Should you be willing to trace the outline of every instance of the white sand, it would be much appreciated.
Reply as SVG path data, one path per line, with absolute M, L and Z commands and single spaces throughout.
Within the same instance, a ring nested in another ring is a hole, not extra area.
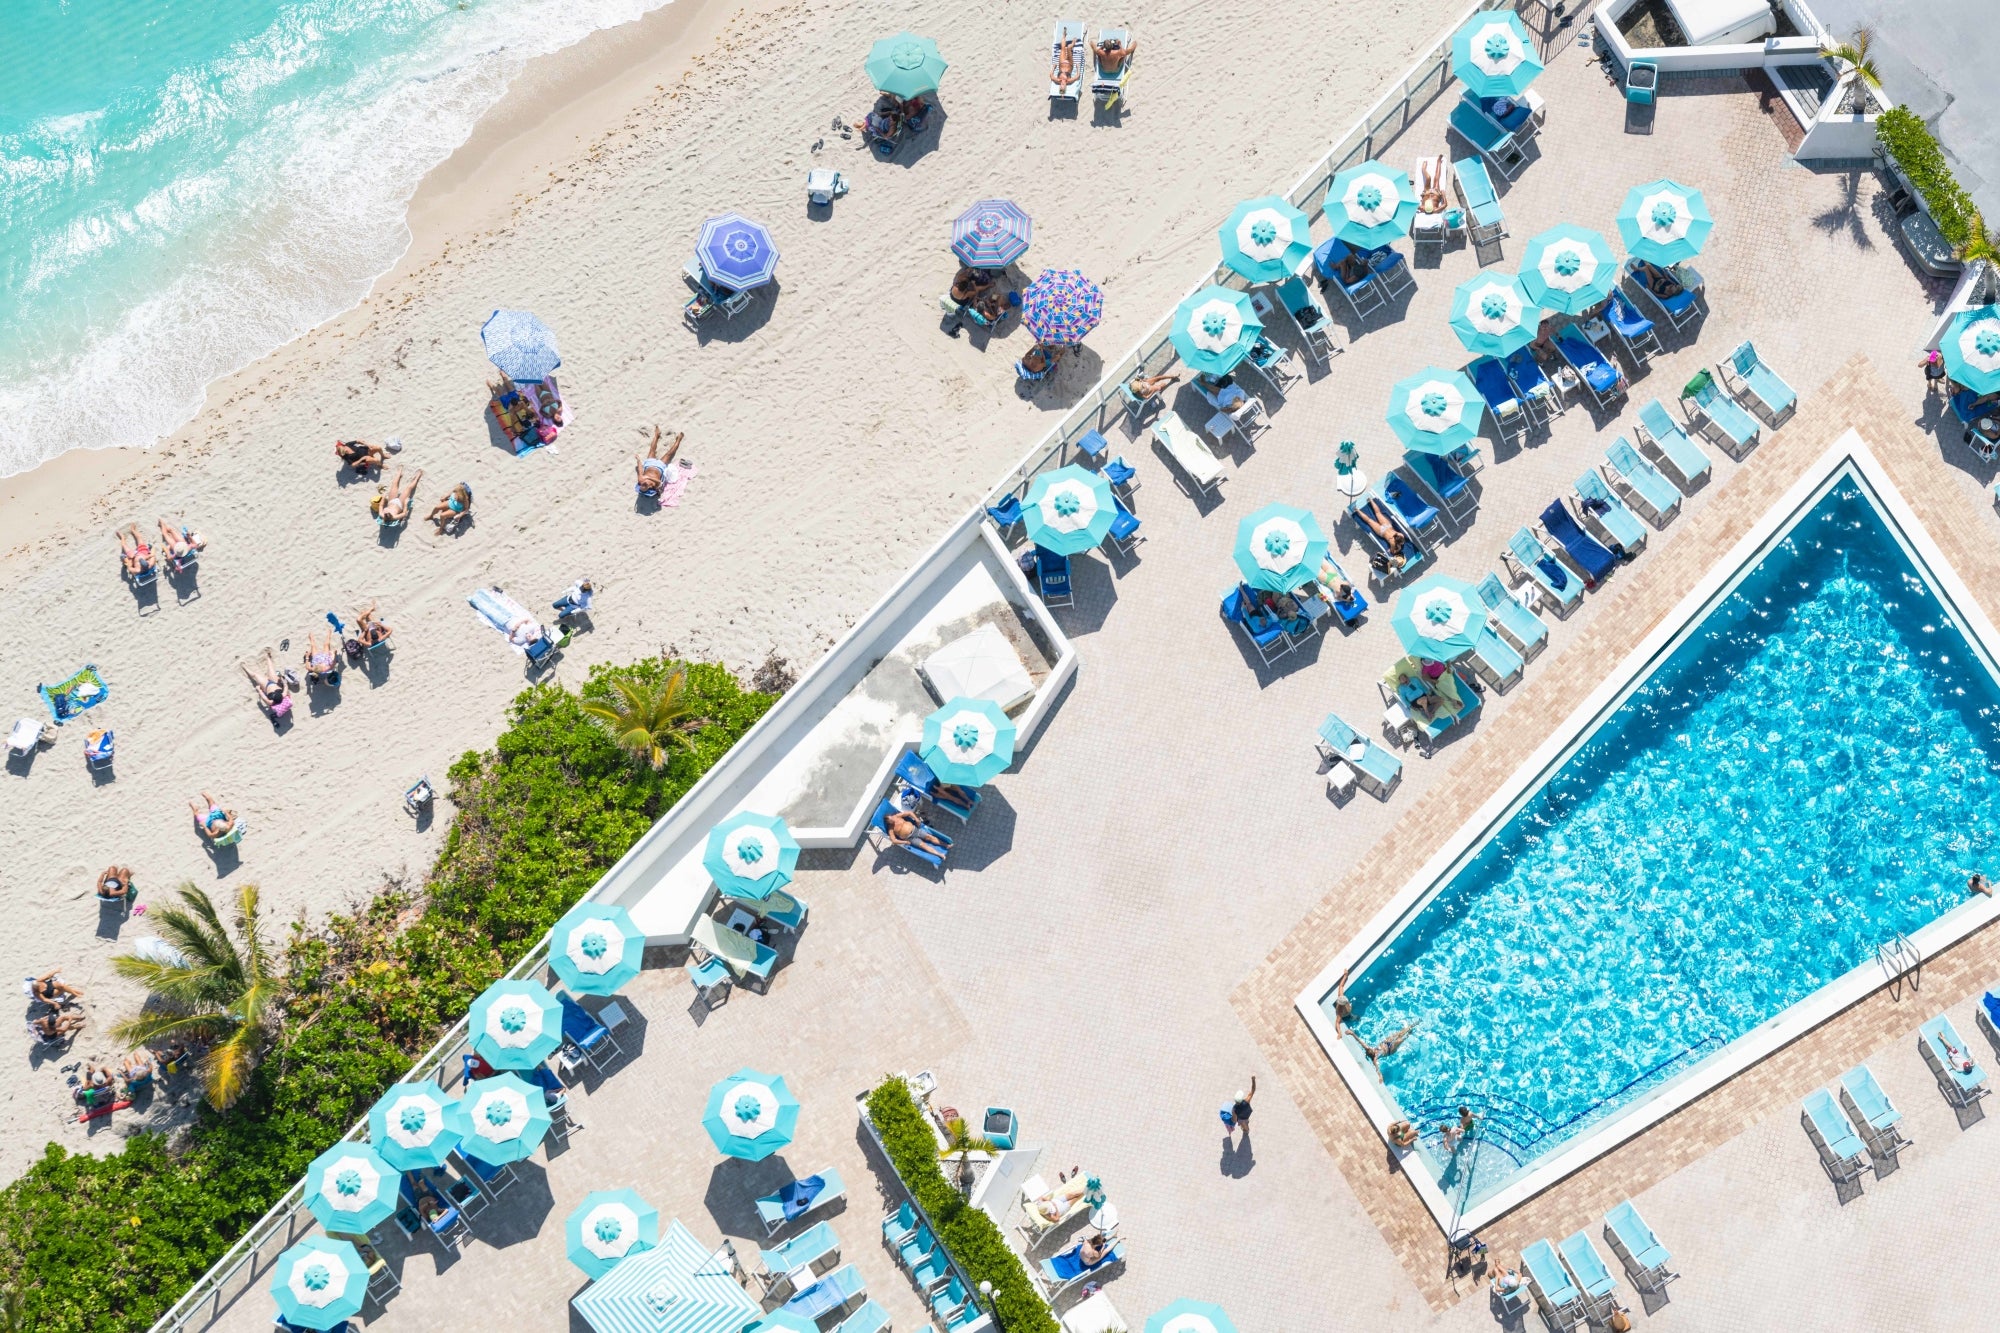
M 203 414 L 149 455 L 70 457 L 0 488 L 0 724 L 39 711 L 33 687 L 95 661 L 113 694 L 89 719 L 118 730 L 117 780 L 95 784 L 83 769 L 79 723 L 31 764 L 6 769 L 3 972 L 56 966 L 90 992 L 90 1025 L 65 1059 L 39 1059 L 0 1090 L 0 1179 L 18 1175 L 50 1136 L 75 1149 L 116 1145 L 125 1119 L 89 1138 L 74 1124 L 57 1065 L 114 1053 L 104 1029 L 134 1003 L 107 961 L 145 922 L 100 927 L 91 887 L 107 862 L 132 864 L 145 902 L 185 879 L 228 893 L 245 880 L 263 885 L 273 940 L 293 916 L 328 912 L 367 894 L 388 874 L 424 874 L 450 812 L 419 833 L 398 805 L 410 782 L 491 741 L 524 678 L 522 660 L 471 616 L 466 594 L 496 581 L 537 609 L 581 573 L 599 580 L 597 632 L 579 637 L 553 675 L 574 684 L 590 663 L 668 650 L 750 668 L 773 649 L 803 668 L 1095 378 L 1095 358 L 1032 400 L 1017 392 L 1011 364 L 1030 340 L 1018 330 L 988 347 L 940 333 L 936 298 L 950 280 L 949 220 L 976 197 L 1011 195 L 1037 222 L 1025 267 L 1076 266 L 1105 285 L 1105 319 L 1088 344 L 1106 360 L 1120 356 L 1216 256 L 1215 229 L 1235 200 L 1288 184 L 1460 8 L 1431 2 L 1394 7 L 1158 3 L 1092 16 L 1132 26 L 1141 43 L 1129 113 L 1115 126 L 1050 115 L 1045 95 L 1050 9 L 1029 2 L 803 3 L 724 13 L 680 0 L 663 12 L 533 67 L 505 108 L 418 196 L 412 254 L 361 306 L 212 388 Z M 556 449 L 517 459 L 496 446 L 485 418 L 480 323 L 495 305 L 532 307 L 558 331 L 574 424 Z M 289 662 L 326 612 L 372 600 L 397 632 L 393 664 L 379 680 L 350 671 L 338 706 L 317 713 L 300 694 L 290 730 L 274 735 L 234 664 L 290 639 Z M 872 40 L 905 25 L 938 38 L 949 61 L 938 129 L 886 164 L 827 130 L 833 116 L 857 120 L 873 98 L 860 63 Z M 728 207 L 767 221 L 784 251 L 776 294 L 699 339 L 681 324 L 682 269 L 703 216 Z M 366 510 L 374 487 L 337 474 L 331 441 L 394 435 L 409 442 L 401 461 L 424 470 L 420 512 L 460 478 L 475 487 L 477 523 L 461 537 L 438 538 L 420 520 L 385 544 Z M 166 580 L 147 615 L 119 578 L 111 525 L 183 512 L 210 540 L 195 599 L 180 604 Z M 630 457 L 653 422 L 684 429 L 700 473 L 680 510 L 635 512 Z M 211 861 L 185 805 L 204 788 L 241 812 L 249 830 L 238 861 Z M 842 168 L 854 184 L 827 220 L 807 220 L 802 180 L 815 163 Z

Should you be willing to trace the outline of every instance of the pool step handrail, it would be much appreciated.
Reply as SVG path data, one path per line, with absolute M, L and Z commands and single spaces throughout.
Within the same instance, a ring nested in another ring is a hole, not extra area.
M 1877 947 L 1877 958 L 1885 973 L 1890 984 L 1894 985 L 1908 978 L 1914 991 L 1920 989 L 1923 958 L 1921 951 L 1905 933 L 1899 930 Z

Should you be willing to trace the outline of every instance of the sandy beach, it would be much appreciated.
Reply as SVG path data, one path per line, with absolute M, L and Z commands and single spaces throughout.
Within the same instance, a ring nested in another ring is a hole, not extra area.
M 111 688 L 87 722 L 117 729 L 115 776 L 85 771 L 82 722 L 66 725 L 56 746 L 6 768 L 5 963 L 18 975 L 58 966 L 88 993 L 89 1025 L 66 1057 L 39 1056 L 0 1093 L 0 1177 L 13 1178 L 53 1139 L 75 1150 L 113 1148 L 128 1125 L 76 1126 L 59 1066 L 116 1053 L 104 1031 L 135 1004 L 107 963 L 147 927 L 99 913 L 92 885 L 105 864 L 132 865 L 143 904 L 180 883 L 262 885 L 273 940 L 293 918 L 340 909 L 392 876 L 424 874 L 450 812 L 420 830 L 399 806 L 406 787 L 492 739 L 526 677 L 522 660 L 466 606 L 475 587 L 496 583 L 536 609 L 581 575 L 598 583 L 596 618 L 548 676 L 574 685 L 592 664 L 663 652 L 717 659 L 746 674 L 773 653 L 802 669 L 959 513 L 1203 273 L 1230 205 L 1290 182 L 1459 10 L 1430 0 L 1345 25 L 1327 6 L 1287 0 L 1265 10 L 1172 0 L 1082 17 L 1131 26 L 1141 43 L 1128 112 L 1116 118 L 1051 114 L 1045 94 L 1051 11 L 1028 4 L 675 3 L 531 66 L 502 106 L 412 201 L 410 252 L 361 305 L 211 388 L 202 414 L 148 452 L 72 454 L 0 486 L 0 722 L 41 712 L 34 690 L 94 662 Z M 967 203 L 1011 196 L 1036 219 L 1025 271 L 1074 266 L 1104 285 L 1105 321 L 1053 386 L 1026 395 L 1011 369 L 1030 337 L 946 337 L 935 300 L 950 281 L 949 222 Z M 514 458 L 486 416 L 480 324 L 496 305 L 533 309 L 557 331 L 572 419 L 557 447 Z M 261 715 L 237 666 L 271 649 L 296 668 L 307 632 L 372 601 L 395 631 L 395 654 L 321 700 L 302 691 L 282 732 Z M 873 97 L 861 63 L 871 41 L 904 25 L 937 38 L 951 66 L 931 129 L 887 162 L 830 127 L 859 119 Z M 681 272 L 703 217 L 730 208 L 770 224 L 783 254 L 776 285 L 733 322 L 685 327 Z M 407 442 L 397 464 L 423 473 L 417 515 L 462 479 L 475 490 L 474 524 L 442 537 L 419 519 L 386 538 L 368 513 L 374 484 L 338 470 L 333 440 L 390 436 Z M 113 527 L 180 514 L 209 540 L 197 579 L 136 594 L 120 580 Z M 679 507 L 644 513 L 633 502 L 632 457 L 655 425 L 683 431 L 697 474 Z M 204 790 L 238 811 L 248 831 L 236 855 L 210 857 L 186 806 Z M 803 178 L 817 164 L 846 172 L 853 190 L 822 217 L 808 217 Z

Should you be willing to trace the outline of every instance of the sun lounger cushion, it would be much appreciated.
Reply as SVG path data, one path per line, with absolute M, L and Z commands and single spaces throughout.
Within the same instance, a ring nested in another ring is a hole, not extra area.
M 1427 503 L 1398 475 L 1392 472 L 1386 475 L 1381 487 L 1381 496 L 1408 527 L 1417 532 L 1423 531 L 1439 519 L 1438 511 Z
M 1853 1159 L 1862 1153 L 1865 1146 L 1847 1118 L 1826 1089 L 1815 1090 L 1804 1099 L 1803 1110 L 1819 1135 L 1826 1152 L 1837 1160 Z
M 1719 385 L 1712 382 L 1695 391 L 1693 400 L 1697 409 L 1738 448 L 1746 447 L 1758 438 L 1761 428 L 1757 421 L 1740 405 L 1727 395 Z
M 1503 408 L 1511 410 L 1518 409 L 1519 405 L 1514 386 L 1501 363 L 1492 356 L 1478 358 L 1467 367 L 1468 374 L 1482 398 L 1493 410 L 1497 418 Z
M 1545 1239 L 1539 1239 L 1522 1250 L 1522 1262 L 1543 1301 L 1549 1306 L 1559 1310 L 1580 1300 L 1581 1295 L 1563 1267 L 1553 1246 Z
M 1598 1300 L 1608 1295 L 1615 1289 L 1615 1281 L 1596 1250 L 1586 1231 L 1579 1231 L 1564 1239 L 1560 1244 L 1561 1256 L 1575 1280 L 1587 1296 Z
M 1616 390 L 1619 377 L 1617 371 L 1595 346 L 1571 328 L 1565 328 L 1556 334 L 1555 343 L 1565 360 L 1582 375 L 1591 389 L 1600 395 Z
M 1639 1213 L 1632 1201 L 1627 1200 L 1614 1207 L 1606 1216 L 1606 1223 L 1612 1230 L 1629 1257 L 1628 1261 L 1643 1271 L 1657 1269 L 1670 1261 L 1671 1255 Z
M 1587 584 L 1595 586 L 1617 564 L 1617 556 L 1582 530 L 1559 499 L 1547 505 L 1541 515 L 1542 526 L 1549 536 L 1558 542 L 1584 573 Z
M 1527 651 L 1533 651 L 1546 642 L 1549 630 L 1543 621 L 1508 592 L 1497 575 L 1489 572 L 1475 586 L 1475 592 L 1487 609 L 1490 623 L 1497 621 L 1500 627 Z
M 1901 1113 L 1894 1108 L 1888 1097 L 1866 1065 L 1861 1065 L 1841 1075 L 1841 1086 L 1852 1107 L 1870 1128 L 1881 1130 L 1891 1127 L 1902 1119 Z
M 1649 437 L 1678 472 L 1690 483 L 1708 474 L 1711 460 L 1674 420 L 1660 401 L 1655 398 L 1639 409 L 1639 421 Z
M 1582 591 L 1579 581 L 1571 577 L 1527 528 L 1523 527 L 1509 540 L 1509 551 L 1524 574 L 1545 591 L 1554 596 L 1563 608 L 1573 607 L 1580 599 Z

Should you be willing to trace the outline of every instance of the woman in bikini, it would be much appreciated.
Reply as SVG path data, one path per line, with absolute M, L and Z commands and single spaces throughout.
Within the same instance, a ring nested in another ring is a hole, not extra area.
M 1128 382 L 1128 386 L 1135 397 L 1142 401 L 1153 399 L 1178 382 L 1182 377 L 1180 372 L 1175 371 L 1157 375 L 1149 376 L 1137 374 Z
M 470 510 L 472 503 L 472 491 L 468 484 L 461 481 L 444 498 L 437 502 L 427 516 L 441 535 L 449 526 L 456 526 Z
M 1406 542 L 1404 535 L 1380 500 L 1371 500 L 1368 505 L 1354 510 L 1355 516 L 1379 538 L 1391 556 L 1401 556 Z
M 336 441 L 334 451 L 343 464 L 358 474 L 379 470 L 386 460 L 386 454 L 382 446 L 356 440 Z
M 153 568 L 155 564 L 152 548 L 141 539 L 138 527 L 135 522 L 129 529 L 129 542 L 125 531 L 114 532 L 119 540 L 123 567 L 127 576 L 135 577 Z
M 288 701 L 282 673 L 275 663 L 273 651 L 267 648 L 264 663 L 264 669 L 261 675 L 239 661 L 239 666 L 251 684 L 260 705 L 275 715 L 280 715 L 287 710 Z
M 205 549 L 206 539 L 184 524 L 172 525 L 162 516 L 157 522 L 168 556 L 177 568 L 194 555 Z
M 371 506 L 379 522 L 385 526 L 397 526 L 407 521 L 410 503 L 423 474 L 420 468 L 411 479 L 406 489 L 402 485 L 403 472 L 400 466 L 386 487 L 379 490 Z
M 226 837 L 236 825 L 236 813 L 232 810 L 226 810 L 218 805 L 208 793 L 202 792 L 200 804 L 190 800 L 190 807 L 198 827 L 204 836 L 213 842 Z
M 339 640 L 334 631 L 330 628 L 324 631 L 308 631 L 306 650 L 302 656 L 308 680 L 315 683 L 338 684 L 339 674 Z
M 1447 206 L 1446 194 L 1442 188 L 1441 173 L 1435 158 L 1424 160 L 1421 169 L 1420 212 L 1426 214 L 1436 214 L 1444 212 Z
M 391 628 L 381 621 L 376 614 L 376 604 L 372 602 L 366 609 L 356 609 L 356 636 L 364 647 L 371 647 L 389 638 L 392 632 Z
M 685 431 L 678 431 L 666 444 L 665 451 L 661 452 L 662 431 L 656 424 L 645 456 L 635 456 L 635 489 L 639 495 L 648 499 L 657 499 L 661 494 L 671 474 L 671 469 L 684 437 Z

